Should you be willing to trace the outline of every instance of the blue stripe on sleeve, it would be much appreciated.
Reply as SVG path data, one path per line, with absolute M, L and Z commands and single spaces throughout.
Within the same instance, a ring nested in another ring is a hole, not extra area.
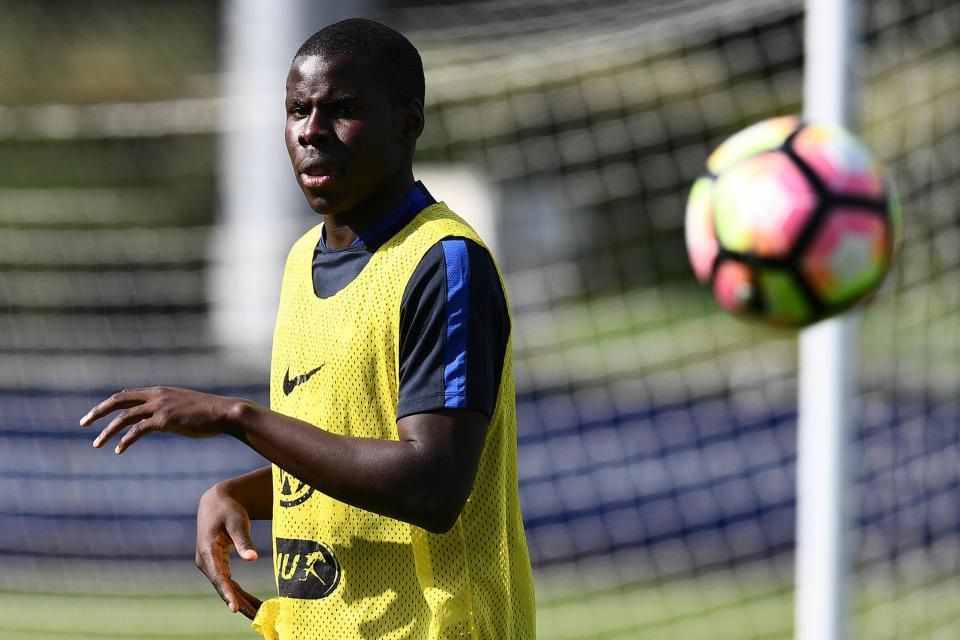
M 469 262 L 466 243 L 463 239 L 449 239 L 441 242 L 446 268 L 446 337 L 444 353 L 444 408 L 464 408 L 466 404 L 467 338 L 469 303 Z

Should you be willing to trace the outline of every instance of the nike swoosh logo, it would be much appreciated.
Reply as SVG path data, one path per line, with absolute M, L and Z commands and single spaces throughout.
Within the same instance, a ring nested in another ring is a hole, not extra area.
M 325 363 L 303 374 L 297 376 L 291 379 L 289 376 L 289 366 L 286 372 L 282 387 L 284 394 L 288 396 L 297 386 L 306 382 L 325 365 Z

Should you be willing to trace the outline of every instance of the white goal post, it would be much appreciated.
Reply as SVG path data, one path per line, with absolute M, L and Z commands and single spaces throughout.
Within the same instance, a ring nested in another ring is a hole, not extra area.
M 805 329 L 800 336 L 799 408 L 797 479 L 797 531 L 795 637 L 799 640 L 840 640 L 849 636 L 848 593 L 850 586 L 850 537 L 853 523 L 850 494 L 853 487 L 851 470 L 857 379 L 859 313 L 853 311 Z M 855 83 L 853 71 L 856 52 L 857 0 L 807 0 L 804 40 L 804 120 L 830 122 L 853 129 Z

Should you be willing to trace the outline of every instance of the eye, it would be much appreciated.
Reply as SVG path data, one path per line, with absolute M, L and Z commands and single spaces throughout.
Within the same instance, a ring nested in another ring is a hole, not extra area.
M 304 104 L 300 103 L 291 103 L 288 107 L 288 114 L 298 119 L 301 119 L 309 116 L 309 110 Z
M 346 102 L 348 103 L 340 103 L 335 106 L 333 110 L 333 116 L 341 118 L 347 118 L 356 114 L 358 110 L 355 104 Z

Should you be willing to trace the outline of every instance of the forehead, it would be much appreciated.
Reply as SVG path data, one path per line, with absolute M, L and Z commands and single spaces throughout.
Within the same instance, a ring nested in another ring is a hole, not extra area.
M 323 97 L 346 94 L 367 94 L 384 91 L 376 77 L 373 63 L 367 58 L 350 54 L 307 56 L 295 59 L 287 76 L 286 89 L 288 95 L 301 95 Z

